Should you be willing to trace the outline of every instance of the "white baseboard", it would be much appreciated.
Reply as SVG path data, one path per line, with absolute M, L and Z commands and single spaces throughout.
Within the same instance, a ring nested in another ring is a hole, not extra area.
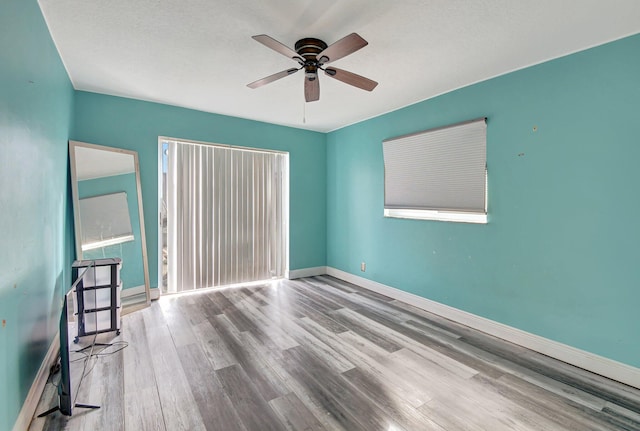
M 358 276 L 327 266 L 327 274 L 332 276 L 415 306 L 424 310 L 454 321 L 521 346 L 595 373 L 640 389 L 640 369 L 588 352 L 521 330 L 500 323 L 465 311 L 461 310 Z
M 121 292 L 121 297 L 124 298 L 131 296 L 132 296 L 145 293 L 145 286 L 143 285 L 138 285 L 140 286 L 135 286 L 130 288 L 122 289 Z
M 121 297 L 124 298 L 136 295 L 145 293 L 145 285 L 141 285 L 121 290 Z M 156 288 L 150 288 L 150 300 L 155 300 L 159 299 L 160 295 L 160 289 Z
M 327 266 L 319 266 L 321 267 L 303 268 L 305 269 L 292 270 L 287 273 L 286 276 L 287 279 L 292 279 L 308 277 L 327 274 Z
M 51 367 L 57 361 L 60 345 L 60 340 L 59 333 L 56 334 L 40 367 L 33 382 L 13 427 L 13 431 L 22 431 L 27 430 L 35 413 L 49 376 Z

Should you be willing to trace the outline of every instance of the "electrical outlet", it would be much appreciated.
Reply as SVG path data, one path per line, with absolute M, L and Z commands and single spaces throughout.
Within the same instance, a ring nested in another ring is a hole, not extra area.
M 365 262 L 361 262 L 361 267 L 360 267 L 362 272 L 365 272 L 366 270 L 366 264 Z

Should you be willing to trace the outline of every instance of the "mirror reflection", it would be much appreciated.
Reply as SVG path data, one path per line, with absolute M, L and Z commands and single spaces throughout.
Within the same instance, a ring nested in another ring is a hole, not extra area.
M 70 148 L 73 188 L 77 255 L 79 259 L 89 260 L 118 257 L 122 259 L 121 275 L 122 287 L 122 303 L 125 309 L 141 305 L 149 305 L 149 284 L 137 154 L 137 152 L 71 141 Z

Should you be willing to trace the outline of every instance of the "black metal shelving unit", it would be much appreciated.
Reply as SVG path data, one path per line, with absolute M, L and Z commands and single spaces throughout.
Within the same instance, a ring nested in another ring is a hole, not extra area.
M 72 275 L 74 282 L 80 277 L 82 278 L 76 286 L 76 313 L 78 333 L 74 341 L 78 343 L 79 337 L 101 333 L 116 331 L 116 335 L 120 335 L 121 321 L 120 317 L 121 305 L 120 297 L 121 287 L 120 274 L 121 258 L 107 258 L 105 259 L 75 261 L 72 266 Z

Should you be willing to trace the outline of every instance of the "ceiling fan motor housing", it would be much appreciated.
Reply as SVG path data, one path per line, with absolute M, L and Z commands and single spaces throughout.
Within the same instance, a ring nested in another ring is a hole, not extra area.
M 317 58 L 318 54 L 327 48 L 328 45 L 323 41 L 315 38 L 304 38 L 299 40 L 295 44 L 295 50 L 304 60 L 305 77 L 309 80 L 313 80 L 317 79 L 317 71 L 318 67 L 321 63 Z

